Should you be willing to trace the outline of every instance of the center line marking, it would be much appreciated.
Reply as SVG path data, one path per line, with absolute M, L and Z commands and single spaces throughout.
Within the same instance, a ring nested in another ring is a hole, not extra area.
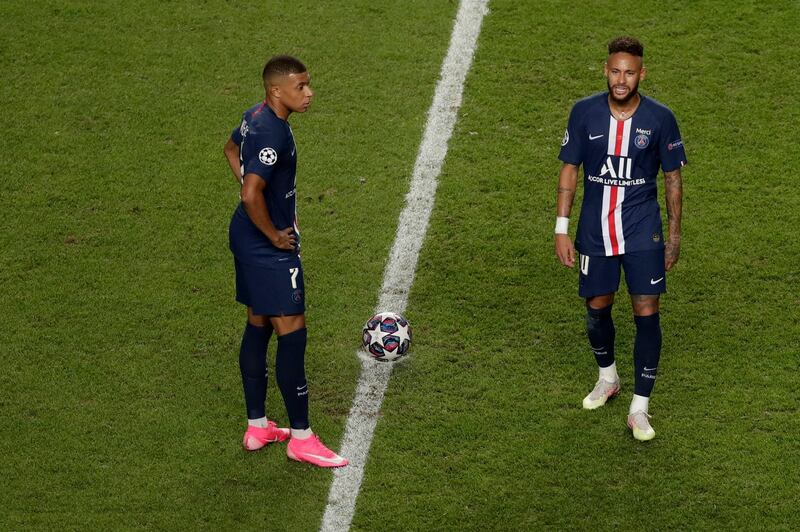
M 461 0 L 454 25 L 448 50 L 444 60 L 415 164 L 405 207 L 401 213 L 395 238 L 385 271 L 376 311 L 389 311 L 402 314 L 406 308 L 410 289 L 413 283 L 420 250 L 426 234 L 441 170 L 462 100 L 463 86 L 475 52 L 483 18 L 488 12 L 488 0 Z M 350 460 L 349 466 L 332 471 L 334 476 L 320 530 L 324 532 L 345 531 L 350 529 L 379 412 L 394 364 L 362 358 L 362 368 L 339 453 Z

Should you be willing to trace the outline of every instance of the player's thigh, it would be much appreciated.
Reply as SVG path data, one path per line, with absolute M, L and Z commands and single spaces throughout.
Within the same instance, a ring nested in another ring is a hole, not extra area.
M 629 295 L 656 296 L 666 292 L 666 280 L 664 260 L 664 248 L 628 253 L 622 256 L 622 263 Z
M 620 258 L 617 256 L 610 257 L 600 256 L 587 256 L 579 253 L 579 296 L 588 300 L 600 296 L 612 295 L 613 302 L 613 294 L 619 289 L 620 275 Z

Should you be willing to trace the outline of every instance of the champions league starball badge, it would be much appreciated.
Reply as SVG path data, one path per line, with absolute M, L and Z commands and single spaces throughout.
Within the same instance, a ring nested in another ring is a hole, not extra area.
M 275 150 L 270 147 L 266 147 L 260 151 L 258 156 L 260 161 L 264 164 L 269 166 L 274 165 L 277 160 L 277 154 Z

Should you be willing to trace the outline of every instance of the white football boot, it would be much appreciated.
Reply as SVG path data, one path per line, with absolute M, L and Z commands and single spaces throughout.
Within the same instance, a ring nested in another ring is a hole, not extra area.
M 647 441 L 652 440 L 655 436 L 655 432 L 649 421 L 651 417 L 647 412 L 641 411 L 637 411 L 627 416 L 627 426 L 632 429 L 632 432 L 635 439 L 641 441 Z
M 591 410 L 601 407 L 611 398 L 619 394 L 620 388 L 620 384 L 619 380 L 613 382 L 609 382 L 603 379 L 599 379 L 595 385 L 594 389 L 583 399 L 583 408 Z

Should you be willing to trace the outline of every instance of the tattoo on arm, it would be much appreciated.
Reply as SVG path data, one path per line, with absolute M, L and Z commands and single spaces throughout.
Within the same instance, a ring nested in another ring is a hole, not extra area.
M 559 186 L 557 190 L 558 195 L 565 194 L 566 194 L 566 197 L 570 200 L 570 204 L 572 203 L 576 190 L 571 188 Z
M 664 173 L 667 216 L 670 240 L 680 237 L 681 229 L 682 203 L 682 178 L 680 169 L 675 170 Z
M 561 169 L 558 182 L 556 207 L 558 216 L 569 216 L 573 203 L 577 187 L 577 167 L 573 165 L 569 165 L 564 163 Z

